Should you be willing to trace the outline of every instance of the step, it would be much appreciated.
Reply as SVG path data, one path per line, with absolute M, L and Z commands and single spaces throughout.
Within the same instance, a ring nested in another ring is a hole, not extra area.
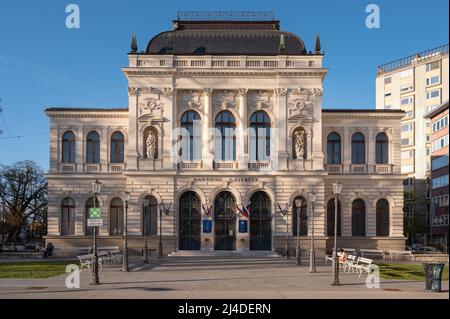
M 235 256 L 246 257 L 280 257 L 280 255 L 273 251 L 204 251 L 196 250 L 198 251 L 192 250 L 180 250 L 172 253 L 167 256 L 172 257 L 188 256 L 197 257 L 226 257 L 224 256 L 231 257 Z

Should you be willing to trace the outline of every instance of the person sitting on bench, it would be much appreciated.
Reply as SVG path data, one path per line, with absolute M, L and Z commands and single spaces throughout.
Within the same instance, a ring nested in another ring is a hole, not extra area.
M 54 247 L 52 243 L 48 243 L 46 249 L 42 250 L 41 252 L 41 256 L 44 258 L 49 258 L 47 257 L 52 256 L 53 249 Z
M 342 248 L 340 249 L 339 250 L 339 251 L 341 254 L 339 258 L 339 262 L 342 263 L 344 263 L 347 259 L 348 255 Z

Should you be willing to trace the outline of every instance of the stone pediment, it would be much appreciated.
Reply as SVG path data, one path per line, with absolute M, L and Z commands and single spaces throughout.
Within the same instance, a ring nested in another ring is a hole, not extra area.
M 161 115 L 157 114 L 144 114 L 140 116 L 139 115 L 138 120 L 140 122 L 164 122 L 164 118 Z
M 296 114 L 294 115 L 289 117 L 288 120 L 289 123 L 313 123 L 314 121 L 312 117 L 308 114 Z

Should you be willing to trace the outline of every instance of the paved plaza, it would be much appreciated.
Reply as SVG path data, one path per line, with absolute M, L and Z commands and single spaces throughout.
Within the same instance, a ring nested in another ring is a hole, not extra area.
M 331 286 L 331 265 L 324 265 L 322 261 L 317 268 L 317 273 L 309 274 L 307 264 L 296 267 L 294 259 L 287 260 L 280 257 L 168 257 L 161 260 L 153 259 L 147 265 L 138 260 L 131 260 L 130 273 L 123 273 L 118 266 L 100 270 L 100 286 L 89 286 L 89 274 L 87 270 L 82 270 L 80 289 L 69 289 L 65 287 L 66 276 L 62 275 L 46 279 L 0 279 L 0 299 L 13 298 L 131 298 L 210 299 L 257 299 L 262 298 L 285 299 L 298 299 L 359 298 L 368 299 L 393 298 L 448 299 L 448 281 L 444 281 L 442 286 L 443 292 L 439 293 L 424 292 L 424 281 L 381 280 L 379 288 L 366 288 L 364 274 L 360 279 L 355 273 L 341 273 L 341 286 Z

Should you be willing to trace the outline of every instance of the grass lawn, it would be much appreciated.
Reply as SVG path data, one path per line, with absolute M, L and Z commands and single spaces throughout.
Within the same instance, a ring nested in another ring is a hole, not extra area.
M 69 264 L 77 264 L 77 262 L 68 260 L 69 261 L 41 261 L 19 262 L 10 262 L 0 263 L 0 279 L 3 278 L 46 278 L 59 275 L 65 273 L 66 266 Z
M 381 263 L 377 265 L 380 267 L 380 274 L 381 278 L 388 279 L 413 280 L 424 280 L 424 270 L 422 264 L 391 264 Z M 442 276 L 442 280 L 449 280 L 449 268 L 447 264 L 444 268 Z

